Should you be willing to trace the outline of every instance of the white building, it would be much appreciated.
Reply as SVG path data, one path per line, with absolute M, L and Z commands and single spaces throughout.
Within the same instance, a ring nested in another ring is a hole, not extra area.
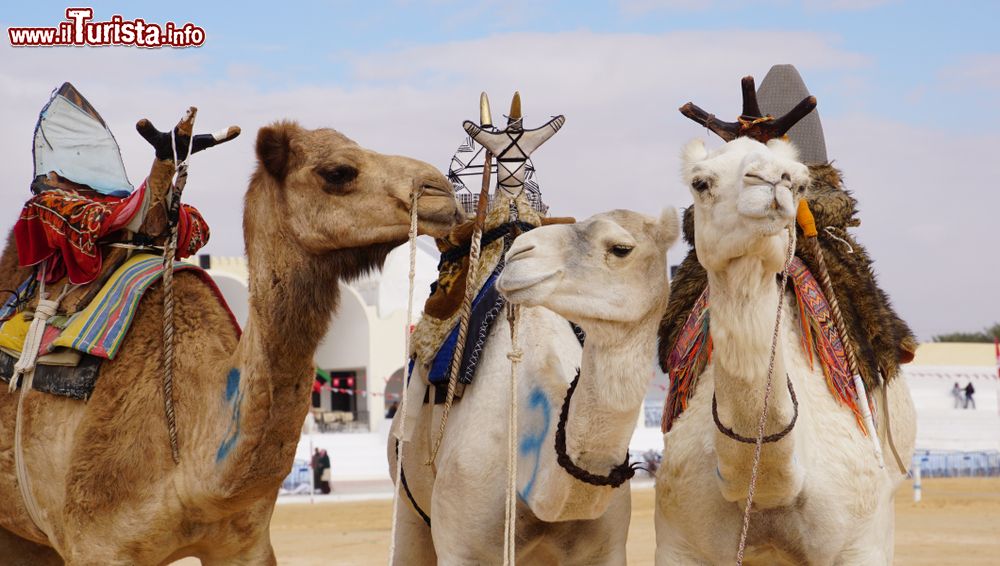
M 326 421 L 326 428 L 378 433 L 383 425 L 386 411 L 401 391 L 402 373 L 405 357 L 406 306 L 408 290 L 409 248 L 405 245 L 390 252 L 381 274 L 374 274 L 349 284 L 340 283 L 340 299 L 338 311 L 332 318 L 329 330 L 320 343 L 314 358 L 315 366 L 331 375 L 331 383 L 313 395 L 314 411 L 320 421 Z M 245 325 L 249 311 L 248 273 L 245 257 L 203 256 L 197 258 L 216 282 L 240 324 Z M 432 242 L 421 237 L 418 241 L 417 252 L 413 322 L 417 321 L 430 288 L 437 275 L 438 253 Z

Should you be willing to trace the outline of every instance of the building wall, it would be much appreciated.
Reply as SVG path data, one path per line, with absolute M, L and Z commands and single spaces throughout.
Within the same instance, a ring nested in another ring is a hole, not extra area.
M 349 285 L 340 284 L 340 302 L 338 310 L 332 317 L 328 331 L 319 344 L 314 359 L 316 366 L 329 371 L 352 371 L 357 373 L 358 381 L 365 386 L 359 389 L 356 401 L 360 413 L 367 413 L 369 430 L 377 433 L 384 425 L 385 404 L 384 397 L 386 384 L 392 375 L 404 366 L 406 311 L 395 308 L 389 315 L 380 317 L 378 313 L 379 297 L 366 296 L 361 291 L 377 294 L 380 287 L 375 279 L 369 278 L 359 282 L 360 291 Z M 238 321 L 245 326 L 248 314 L 249 294 L 247 284 L 248 275 L 245 259 L 213 256 L 208 272 L 216 282 Z M 385 309 L 386 301 L 380 301 Z

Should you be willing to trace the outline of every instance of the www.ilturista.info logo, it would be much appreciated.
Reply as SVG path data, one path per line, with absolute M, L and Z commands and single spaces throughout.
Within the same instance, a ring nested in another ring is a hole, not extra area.
M 142 19 L 126 20 L 121 15 L 113 15 L 109 21 L 93 22 L 93 8 L 82 8 L 72 7 L 65 10 L 66 20 L 53 27 L 9 27 L 7 31 L 11 45 L 15 47 L 40 46 L 135 46 L 149 48 L 172 47 L 199 47 L 205 42 L 206 36 L 204 29 L 191 23 L 179 25 L 169 21 L 163 24 L 149 23 Z

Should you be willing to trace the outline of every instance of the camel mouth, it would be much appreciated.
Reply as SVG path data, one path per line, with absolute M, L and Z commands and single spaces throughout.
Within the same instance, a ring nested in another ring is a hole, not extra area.
M 418 223 L 418 232 L 437 238 L 443 238 L 449 235 L 453 228 L 466 220 L 466 216 L 463 210 L 458 206 L 457 202 L 452 194 L 443 194 L 439 195 L 425 195 L 418 203 L 417 219 Z
M 418 222 L 417 229 L 418 235 L 426 235 L 438 239 L 447 237 L 457 223 L 445 220 L 438 220 L 422 217 L 418 217 Z
M 549 295 L 554 289 L 558 279 L 563 274 L 560 270 L 536 274 L 524 273 L 524 270 L 512 269 L 509 263 L 497 281 L 497 288 L 506 299 L 514 304 L 536 304 Z
M 760 214 L 741 214 L 747 223 L 751 225 L 753 230 L 765 237 L 772 236 L 783 232 L 789 228 L 792 224 L 794 218 L 790 218 L 785 214 L 778 210 L 773 210 Z

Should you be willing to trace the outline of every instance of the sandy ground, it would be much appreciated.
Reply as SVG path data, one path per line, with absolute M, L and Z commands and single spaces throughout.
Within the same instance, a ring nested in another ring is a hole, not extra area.
M 907 482 L 901 488 L 896 501 L 896 565 L 983 565 L 1000 563 L 1000 478 L 962 478 L 958 479 L 925 479 L 923 483 L 923 502 L 912 502 L 912 484 Z M 386 564 L 391 517 L 391 500 L 383 499 L 373 501 L 346 501 L 315 503 L 282 503 L 277 506 L 272 523 L 272 541 L 280 564 L 295 566 L 377 564 Z M 633 490 L 633 514 L 628 545 L 629 565 L 652 565 L 655 542 L 653 522 L 653 488 L 643 487 Z M 186 560 L 176 564 L 193 565 L 198 561 Z

